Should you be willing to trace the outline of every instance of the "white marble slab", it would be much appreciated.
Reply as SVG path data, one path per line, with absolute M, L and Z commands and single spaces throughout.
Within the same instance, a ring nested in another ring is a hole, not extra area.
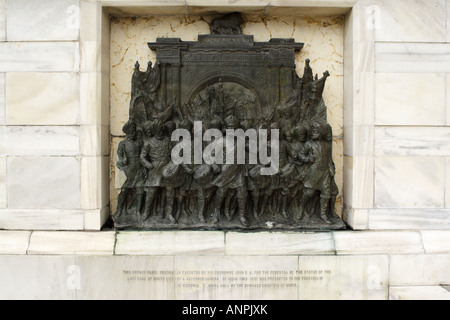
M 81 275 L 79 285 L 79 289 L 76 290 L 77 294 L 77 299 L 82 300 L 173 300 L 175 296 L 174 265 L 174 257 L 151 256 L 115 256 L 111 257 L 101 256 L 79 256 L 76 260 L 76 264 Z
M 343 220 L 350 226 L 352 230 L 366 230 L 368 229 L 369 219 L 369 210 L 367 209 L 360 209 L 346 208 L 344 205 L 344 211 Z
M 84 214 L 82 210 L 22 210 L 2 209 L 0 212 L 0 229 L 13 230 L 83 230 Z
M 91 210 L 84 210 L 84 230 L 89 231 L 97 231 L 101 230 L 103 226 L 109 218 L 110 216 L 110 209 L 109 205 L 101 209 Z
M 376 85 L 375 103 L 376 125 L 445 125 L 446 111 L 445 101 L 446 97 L 445 80 L 445 74 L 439 73 L 422 74 L 414 73 L 376 73 Z
M 79 36 L 80 20 L 80 0 L 42 0 L 38 1 L 30 0 L 16 0 L 7 2 L 7 33 L 8 41 L 49 41 L 78 40 Z
M 446 110 L 447 114 L 446 119 L 446 124 L 449 125 L 450 125 L 450 75 L 448 74 L 446 74 Z M 449 32 L 450 34 L 450 31 Z
M 25 255 L 27 251 L 28 246 L 31 232 L 27 231 L 0 231 L 0 255 Z
M 445 161 L 445 208 L 450 208 L 450 158 L 446 158 Z
M 6 41 L 6 0 L 0 0 L 0 41 Z
M 185 15 L 190 13 L 187 8 L 186 2 L 182 0 L 161 0 L 143 1 L 137 0 L 133 1 L 113 0 L 101 0 L 102 5 L 110 7 L 110 13 L 114 14 L 137 15 L 135 14 L 146 15 Z
M 299 271 L 301 271 L 299 283 L 299 300 L 385 300 L 388 296 L 388 270 L 389 260 L 387 256 L 383 255 L 371 255 L 369 256 L 328 256 L 321 256 L 299 257 Z
M 445 186 L 445 159 L 433 157 L 382 157 L 375 160 L 375 202 L 376 208 L 444 208 Z
M 442 157 L 446 157 L 450 156 L 450 127 L 377 127 L 375 130 L 375 156 L 419 156 Z
M 0 153 L 10 156 L 76 156 L 80 154 L 79 128 L 74 126 L 10 126 L 6 127 L 0 127 Z
M 118 255 L 203 255 L 224 255 L 224 234 L 221 232 L 209 232 L 181 231 L 176 233 L 170 232 L 118 232 L 115 253 Z
M 6 79 L 6 74 L 4 73 L 0 73 L 0 125 L 4 125 L 6 120 L 6 93 L 6 82 L 5 77 Z
M 431 230 L 450 229 L 450 210 L 438 209 L 375 209 L 369 211 L 369 229 L 374 230 Z
M 46 256 L 0 256 L 0 280 L 2 284 L 2 290 L 0 290 L 0 299 L 5 300 L 72 300 L 76 299 L 76 288 L 79 282 L 80 270 L 76 268 L 76 257 Z
M 70 209 L 72 210 L 80 208 L 80 163 L 78 159 L 70 157 L 26 157 L 16 158 L 10 157 L 7 162 L 8 172 L 7 182 L 8 194 L 8 208 L 13 209 Z
M 397 286 L 408 286 L 412 285 L 423 286 L 423 285 L 428 286 L 439 285 L 448 283 L 450 278 L 450 268 L 447 267 L 450 265 L 450 254 L 429 254 L 427 255 L 392 255 L 390 261 L 390 275 L 389 277 L 390 285 Z
M 10 125 L 75 125 L 79 123 L 80 112 L 79 97 L 79 78 L 77 74 L 69 73 L 8 73 L 6 77 L 6 90 L 7 94 L 6 103 L 6 122 Z
M 366 209 L 373 208 L 374 202 L 374 158 L 370 156 L 360 156 L 350 157 L 344 156 L 344 204 L 356 209 Z
M 436 253 L 450 253 L 450 230 L 437 230 L 433 231 L 427 230 L 421 230 L 422 239 L 424 248 L 425 249 L 425 253 L 429 254 Z
M 109 157 L 81 157 L 81 207 L 84 209 L 101 209 L 109 204 Z
M 7 169 L 7 164 L 6 157 L 0 157 L 0 209 L 8 207 L 7 206 L 7 189 L 6 185 Z
M 447 28 L 447 42 L 450 42 L 450 3 L 448 0 L 447 2 L 447 24 L 446 22 Z
M 368 232 L 333 232 L 337 255 L 379 254 L 419 254 L 424 253 L 420 232 L 402 232 L 398 231 L 392 232 Z
M 79 42 L 0 42 L 0 72 L 78 72 L 80 63 Z
M 389 300 L 405 300 L 424 301 L 428 300 L 432 301 L 441 300 L 450 300 L 450 292 L 441 286 L 391 286 L 389 289 Z
M 376 3 L 376 9 L 374 14 L 379 21 L 376 29 L 376 41 L 390 41 L 413 42 L 446 42 L 446 0 L 429 0 L 425 1 L 405 0 L 398 0 L 394 1 L 388 0 L 378 0 Z
M 320 255 L 335 254 L 334 242 L 331 233 L 272 233 L 262 232 L 264 233 L 245 233 L 227 232 L 225 240 L 225 254 L 230 255 L 311 255 L 315 254 Z
M 30 255 L 112 255 L 114 250 L 115 240 L 115 232 L 63 232 L 65 231 L 51 232 L 36 231 L 31 234 L 30 243 L 27 252 Z
M 82 125 L 80 128 L 80 138 L 81 154 L 84 156 L 96 156 L 109 155 L 109 145 L 110 139 L 109 130 L 109 126 L 100 126 Z
M 381 73 L 450 73 L 450 44 L 436 43 L 400 43 L 378 42 L 375 45 L 375 71 Z
M 175 300 L 215 300 L 219 299 L 232 300 L 265 300 L 269 299 L 282 300 L 296 300 L 298 295 L 297 280 L 293 279 L 298 269 L 298 257 L 293 256 L 289 257 L 280 256 L 276 257 L 270 256 L 213 256 L 176 256 L 174 270 L 178 276 L 175 282 Z

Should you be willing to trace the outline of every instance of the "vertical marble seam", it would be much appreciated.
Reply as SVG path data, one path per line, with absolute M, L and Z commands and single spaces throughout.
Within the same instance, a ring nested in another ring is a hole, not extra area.
M 25 255 L 28 255 L 29 253 L 29 249 L 31 242 L 31 238 L 34 231 L 32 229 L 29 235 L 27 246 L 26 250 L 25 251 Z
M 113 247 L 112 256 L 116 256 L 116 251 L 117 243 L 118 237 L 117 239 L 118 231 L 114 231 L 114 243 Z

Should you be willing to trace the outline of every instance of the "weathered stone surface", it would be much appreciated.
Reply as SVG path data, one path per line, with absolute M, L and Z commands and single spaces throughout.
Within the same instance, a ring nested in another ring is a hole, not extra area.
M 80 2 L 77 0 L 42 0 L 37 2 L 32 0 L 18 0 L 7 2 L 7 35 L 8 41 L 63 41 L 78 40 L 79 36 L 80 22 Z
M 130 254 L 137 255 L 224 255 L 224 234 L 221 232 L 184 232 L 182 231 L 174 233 L 170 232 L 131 232 L 119 232 L 117 235 L 117 240 L 115 254 L 120 255 L 128 255 Z
M 29 243 L 31 232 L 29 231 L 0 231 L 0 255 L 22 255 L 26 254 Z
M 19 157 L 15 158 L 8 158 L 7 164 L 8 168 L 8 175 L 7 179 L 8 189 L 8 208 L 13 209 L 75 209 L 80 208 L 80 164 L 78 159 L 71 157 Z
M 6 77 L 6 90 L 7 94 L 6 103 L 6 123 L 9 125 L 78 125 L 80 115 L 79 94 L 79 78 L 76 74 L 70 73 L 28 73 L 8 73 Z

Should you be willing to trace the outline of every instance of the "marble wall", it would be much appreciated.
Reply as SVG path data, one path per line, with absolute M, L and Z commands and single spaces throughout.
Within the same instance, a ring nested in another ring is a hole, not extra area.
M 222 297 L 244 299 L 449 299 L 450 219 L 450 0 L 313 0 L 307 1 L 277 0 L 0 0 L 0 230 L 0 297 L 7 299 L 88 299 L 109 298 L 186 299 Z M 144 232 L 82 232 L 100 229 L 110 214 L 110 202 L 120 178 L 109 173 L 128 107 L 130 77 L 135 60 L 146 62 L 155 58 L 145 44 L 158 35 L 171 35 L 194 41 L 198 32 L 207 32 L 207 17 L 228 11 L 244 11 L 248 20 L 244 29 L 263 42 L 273 36 L 293 37 L 308 44 L 297 59 L 301 76 L 303 59 L 310 55 L 317 74 L 328 68 L 333 76 L 329 81 L 326 99 L 335 135 L 335 161 L 342 170 L 341 192 L 344 218 L 351 228 L 366 232 L 296 233 Z M 184 271 L 205 274 L 226 270 L 234 275 L 250 272 L 289 274 L 288 282 L 280 276 L 272 290 L 262 290 L 254 285 L 267 285 L 272 279 L 225 280 L 221 283 L 200 278 L 189 282 L 169 275 Z M 128 276 L 135 271 L 165 275 L 157 279 Z M 199 284 L 225 285 L 205 290 Z M 111 24 L 109 14 L 122 16 Z M 320 275 L 302 277 L 305 271 Z M 140 16 L 136 21 L 124 16 Z M 151 33 L 143 27 L 151 24 Z
M 450 149 L 447 142 L 450 131 L 450 27 L 450 0 L 365 0 L 329 1 L 249 0 L 241 1 L 195 0 L 177 1 L 157 0 L 135 1 L 101 0 L 0 0 L 0 229 L 100 229 L 114 207 L 116 187 L 121 181 L 114 168 L 116 146 L 122 137 L 121 126 L 127 117 L 131 72 L 136 59 L 143 64 L 155 58 L 145 44 L 159 36 L 172 36 L 194 41 L 198 33 L 208 33 L 207 22 L 212 16 L 229 11 L 243 11 L 246 18 L 243 32 L 256 35 L 256 41 L 265 41 L 272 37 L 293 37 L 307 45 L 297 58 L 298 72 L 301 76 L 304 58 L 310 57 L 315 72 L 320 73 L 327 69 L 332 73 L 324 93 L 335 138 L 334 146 L 344 219 L 355 229 L 450 229 Z M 110 13 L 119 17 L 111 22 Z

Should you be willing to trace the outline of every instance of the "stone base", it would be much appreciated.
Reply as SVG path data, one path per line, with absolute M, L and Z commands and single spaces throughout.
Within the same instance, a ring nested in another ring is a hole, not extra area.
M 196 217 L 183 215 L 174 223 L 170 222 L 168 218 L 162 218 L 155 216 L 151 216 L 144 223 L 137 215 L 129 216 L 124 216 L 115 220 L 115 228 L 119 230 L 195 230 L 250 231 L 268 231 L 287 230 L 291 231 L 338 230 L 343 230 L 347 228 L 345 224 L 339 217 L 333 217 L 329 218 L 330 222 L 329 224 L 317 217 L 310 217 L 306 216 L 299 221 L 293 218 L 284 218 L 281 214 L 273 215 L 268 214 L 262 217 L 255 218 L 252 216 L 246 216 L 249 226 L 244 226 L 239 220 L 239 215 L 234 215 L 230 221 L 223 215 L 218 223 L 210 222 L 211 218 L 204 218 L 207 220 L 204 224 Z
M 449 247 L 450 231 L 423 231 L 359 232 L 339 231 L 315 233 L 289 232 L 229 232 L 163 231 L 141 232 L 78 232 L 0 231 L 0 299 L 142 299 L 165 300 L 306 300 L 450 299 L 449 287 L 450 281 L 450 251 Z

